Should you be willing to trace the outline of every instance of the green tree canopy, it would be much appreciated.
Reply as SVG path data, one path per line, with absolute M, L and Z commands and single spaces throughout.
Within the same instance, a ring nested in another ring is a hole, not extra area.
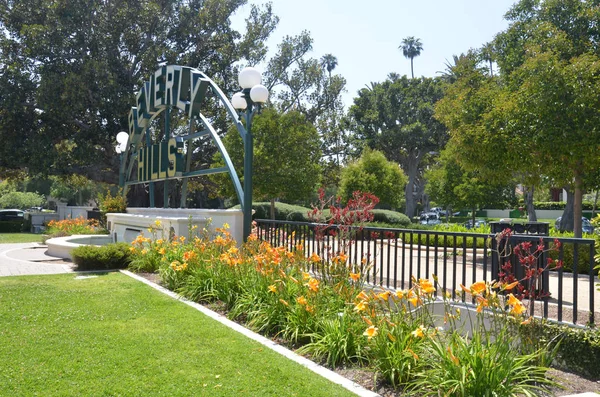
M 368 192 L 373 194 L 379 198 L 381 205 L 386 205 L 393 208 L 400 208 L 404 204 L 403 193 L 408 179 L 397 163 L 390 162 L 385 157 L 383 153 L 375 150 L 371 150 L 367 148 L 358 160 L 349 164 L 343 168 L 341 177 L 339 195 L 344 202 L 351 198 L 354 191 Z
M 270 108 L 255 117 L 252 123 L 252 133 L 254 137 L 253 196 L 254 201 L 279 199 L 288 202 L 293 202 L 306 199 L 315 191 L 320 182 L 321 172 L 320 161 L 319 136 L 314 126 L 308 123 L 304 115 L 296 111 L 291 111 L 283 114 L 274 109 Z M 244 147 L 240 136 L 234 128 L 222 139 L 237 171 L 243 180 L 243 159 Z M 231 197 L 235 196 L 232 183 L 226 174 L 218 174 L 213 177 L 219 184 L 224 195 Z M 224 165 L 220 154 L 216 154 L 214 163 Z
M 510 24 L 507 30 L 498 34 L 493 43 L 493 56 L 500 69 L 500 78 L 485 79 L 485 73 L 472 65 L 463 70 L 464 74 L 448 89 L 446 99 L 439 104 L 436 114 L 450 130 L 452 143 L 460 148 L 458 154 L 460 163 L 468 169 L 477 168 L 496 178 L 517 176 L 529 186 L 538 186 L 543 175 L 557 186 L 564 186 L 574 191 L 574 227 L 576 236 L 581 236 L 581 203 L 583 191 L 596 181 L 595 172 L 600 165 L 600 158 L 597 154 L 600 147 L 600 78 L 600 61 L 598 7 L 597 3 L 578 0 L 521 0 L 506 14 Z
M 365 145 L 383 152 L 388 160 L 399 163 L 409 178 L 405 189 L 406 215 L 411 217 L 415 214 L 417 198 L 414 193 L 416 184 L 421 180 L 423 160 L 433 153 L 441 151 L 447 141 L 447 134 L 445 126 L 434 118 L 434 105 L 443 95 L 443 84 L 441 80 L 428 78 L 410 79 L 405 76 L 390 75 L 390 78 L 382 83 L 373 83 L 370 88 L 362 88 L 349 111 L 354 127 L 357 145 Z
M 447 208 L 460 209 L 468 209 L 472 211 L 474 220 L 476 210 L 484 208 L 505 208 L 515 203 L 514 184 L 492 181 L 488 178 L 484 177 L 476 170 L 469 171 L 465 169 L 458 163 L 454 148 L 448 146 L 440 155 L 436 164 L 425 173 L 427 184 L 425 188 L 426 193 L 437 203 Z
M 160 64 L 177 64 L 199 68 L 218 83 L 225 92 L 235 92 L 237 69 L 233 64 L 241 60 L 253 64 L 262 61 L 266 54 L 265 40 L 279 21 L 272 13 L 270 3 L 261 8 L 253 6 L 247 19 L 246 31 L 241 33 L 231 28 L 230 18 L 246 1 L 238 0 L 100 1 L 75 2 L 40 0 L 0 1 L 0 117 L 0 136 L 4 144 L 0 150 L 0 168 L 27 168 L 32 173 L 68 174 L 73 172 L 86 175 L 92 179 L 115 182 L 117 157 L 114 153 L 114 138 L 117 132 L 127 129 L 129 108 L 134 105 L 134 94 Z M 207 114 L 217 121 L 217 110 Z

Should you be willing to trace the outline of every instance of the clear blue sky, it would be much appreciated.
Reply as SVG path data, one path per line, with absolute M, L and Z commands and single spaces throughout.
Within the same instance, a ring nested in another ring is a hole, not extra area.
M 392 72 L 410 76 L 410 59 L 405 59 L 398 47 L 404 37 L 411 36 L 420 38 L 424 48 L 421 55 L 414 60 L 415 76 L 433 77 L 444 70 L 446 60 L 450 61 L 455 54 L 465 53 L 471 48 L 479 48 L 508 26 L 503 17 L 516 0 L 373 0 L 369 1 L 345 0 L 272 0 L 274 13 L 280 18 L 279 25 L 268 42 L 269 50 L 273 51 L 284 36 L 297 34 L 308 29 L 313 39 L 313 51 L 309 56 L 319 58 L 329 52 L 338 58 L 338 65 L 334 72 L 346 77 L 348 92 L 343 96 L 347 107 L 351 105 L 357 91 L 371 82 L 381 82 Z M 248 14 L 248 7 L 243 7 L 233 21 L 233 26 L 243 32 L 243 20 Z M 267 0 L 248 0 L 254 4 L 265 4 Z

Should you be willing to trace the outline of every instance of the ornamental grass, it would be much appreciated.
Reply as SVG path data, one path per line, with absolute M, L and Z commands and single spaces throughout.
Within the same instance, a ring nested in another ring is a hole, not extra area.
M 533 320 L 526 317 L 524 304 L 511 293 L 517 284 L 481 281 L 469 286 L 459 286 L 457 302 L 451 301 L 449 291 L 442 291 L 435 276 L 430 279 L 413 280 L 412 289 L 392 291 L 366 285 L 364 277 L 369 264 L 365 258 L 357 265 L 351 263 L 344 252 L 336 252 L 327 263 L 316 253 L 307 258 L 303 243 L 297 244 L 293 234 L 278 248 L 251 235 L 246 244 L 237 247 L 226 225 L 211 236 L 207 230 L 190 230 L 190 239 L 154 235 L 150 238 L 140 236 L 131 244 L 132 270 L 157 271 L 165 286 L 187 298 L 202 303 L 220 302 L 228 317 L 294 348 L 299 352 L 333 368 L 340 366 L 360 366 L 372 369 L 377 378 L 402 391 L 419 395 L 445 395 L 460 396 L 489 395 L 502 396 L 533 395 L 547 389 L 552 383 L 546 376 L 550 345 L 534 349 L 518 338 L 519 328 Z M 444 306 L 444 316 L 438 317 L 432 315 L 435 302 Z M 465 310 L 464 301 L 474 301 L 473 310 Z

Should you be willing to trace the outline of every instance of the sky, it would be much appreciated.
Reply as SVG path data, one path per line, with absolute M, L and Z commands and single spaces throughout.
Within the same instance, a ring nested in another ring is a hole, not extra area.
M 410 76 L 410 60 L 405 58 L 398 48 L 405 37 L 412 36 L 421 39 L 423 50 L 420 56 L 414 59 L 414 76 L 434 77 L 444 70 L 446 62 L 452 60 L 454 55 L 465 53 L 471 48 L 478 48 L 492 40 L 495 35 L 508 27 L 508 23 L 503 17 L 516 0 L 369 0 L 271 0 L 274 12 L 280 19 L 278 27 L 267 42 L 271 54 L 275 52 L 278 43 L 287 35 L 296 35 L 305 30 L 309 31 L 313 39 L 313 50 L 309 57 L 319 58 L 325 54 L 330 53 L 337 57 L 338 65 L 333 73 L 342 75 L 347 81 L 347 92 L 344 96 L 345 105 L 350 106 L 358 90 L 373 82 L 383 82 L 391 72 Z M 239 10 L 232 22 L 235 29 L 244 31 L 244 18 L 248 15 L 249 5 Z M 264 4 L 268 0 L 248 0 L 252 4 Z

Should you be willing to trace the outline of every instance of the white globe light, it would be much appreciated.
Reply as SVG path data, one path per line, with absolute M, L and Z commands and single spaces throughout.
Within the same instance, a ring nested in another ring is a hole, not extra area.
M 115 146 L 115 150 L 117 154 L 121 154 L 122 152 L 121 147 L 119 144 Z
M 250 89 L 256 85 L 261 84 L 262 80 L 261 73 L 256 69 L 252 67 L 245 67 L 240 73 L 238 77 L 238 81 L 240 86 L 244 89 Z
M 128 138 L 129 140 L 129 134 L 126 132 L 122 131 L 118 133 L 116 137 L 117 142 L 121 144 L 127 144 Z
M 258 103 L 264 103 L 268 100 L 269 93 L 266 87 L 262 85 L 258 84 L 260 85 L 256 85 L 251 89 L 250 94 L 250 96 L 253 102 Z
M 247 103 L 245 98 L 244 97 L 243 93 L 239 92 L 232 96 L 232 98 L 231 102 L 234 108 L 239 110 L 243 110 L 247 108 Z

